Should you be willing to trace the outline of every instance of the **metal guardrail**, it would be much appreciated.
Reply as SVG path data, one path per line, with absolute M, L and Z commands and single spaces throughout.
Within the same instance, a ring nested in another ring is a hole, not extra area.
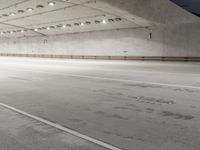
M 46 58 L 52 58 L 69 59 L 89 59 L 106 60 L 133 60 L 150 61 L 187 61 L 200 62 L 200 57 L 174 57 L 166 56 L 168 57 L 156 56 L 103 56 L 85 55 L 62 55 L 44 54 L 24 54 L 6 53 L 0 53 L 0 56 L 4 56 L 21 57 L 29 57 Z

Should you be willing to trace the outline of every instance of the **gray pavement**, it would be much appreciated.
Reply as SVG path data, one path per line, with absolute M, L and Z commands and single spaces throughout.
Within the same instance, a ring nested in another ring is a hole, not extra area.
M 129 150 L 200 150 L 200 86 L 200 63 L 162 62 L 146 62 L 104 61 L 82 60 L 31 59 L 25 58 L 8 58 L 0 57 L 0 102 L 17 108 L 29 113 L 78 131 L 83 134 L 106 142 L 121 148 Z M 7 130 L 1 130 L 6 139 Z
M 109 150 L 107 149 L 95 144 L 87 141 L 67 133 L 40 122 L 29 118 L 6 108 L 0 106 L 0 149 L 3 150 L 58 150 Z

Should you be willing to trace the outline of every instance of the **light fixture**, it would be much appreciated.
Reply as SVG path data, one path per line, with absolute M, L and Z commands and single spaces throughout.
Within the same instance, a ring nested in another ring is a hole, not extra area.
M 83 26 L 86 24 L 82 23 L 79 25 Z
M 52 29 L 55 29 L 55 26 L 51 26 L 48 28 Z
M 15 16 L 17 14 L 13 12 L 12 13 L 11 11 L 10 16 Z
M 114 20 L 118 21 L 122 21 L 122 19 L 121 18 L 117 18 Z
M 108 19 L 108 22 L 114 22 L 114 19 Z
M 3 17 L 7 17 L 9 15 L 7 14 L 2 14 Z
M 45 30 L 46 28 L 47 27 L 42 27 L 41 30 Z
M 74 23 L 75 26 L 79 26 L 81 24 L 77 23 Z
M 100 21 L 96 20 L 95 19 L 95 23 L 98 24 L 100 23 Z
M 24 13 L 24 10 L 18 10 L 18 13 Z
M 91 24 L 91 22 L 87 21 L 84 23 L 87 25 Z
M 65 25 L 60 24 L 55 26 L 58 28 L 60 28 L 64 26 Z
M 48 2 L 49 7 L 50 6 L 53 6 L 57 3 L 53 2 Z
M 37 5 L 36 8 L 40 8 L 38 9 L 44 8 L 44 5 Z
M 35 30 L 34 28 L 34 31 L 38 31 L 37 27 Z
M 50 30 L 50 27 L 45 28 L 48 30 Z
M 102 22 L 104 24 L 106 24 L 107 22 L 104 18 Z
M 2 31 L 0 34 L 3 35 L 5 34 L 3 33 Z
M 15 32 L 11 31 L 10 30 L 10 34 L 13 34 Z
M 66 28 L 66 25 L 62 25 L 62 28 Z
M 70 24 L 65 25 L 68 27 L 69 27 L 73 26 Z
M 33 8 L 27 8 L 27 11 L 32 12 L 33 10 Z

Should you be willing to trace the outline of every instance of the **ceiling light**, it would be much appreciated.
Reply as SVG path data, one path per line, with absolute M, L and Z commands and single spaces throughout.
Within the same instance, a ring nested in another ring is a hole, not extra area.
M 40 9 L 45 7 L 42 5 L 37 5 L 36 8 L 40 8 Z
M 73 26 L 70 24 L 65 25 L 68 27 L 69 27 Z
M 24 13 L 24 10 L 18 10 L 18 13 Z
M 95 23 L 98 24 L 100 23 L 100 21 L 96 20 L 95 19 Z
M 26 9 L 30 12 L 33 11 L 33 8 L 28 8 Z
M 50 29 L 55 29 L 55 26 L 50 26 Z
M 86 24 L 82 23 L 81 22 L 81 26 L 84 26 Z
M 48 30 L 50 30 L 50 27 L 45 28 Z
M 24 33 L 24 30 L 21 30 L 21 33 Z
M 3 17 L 7 17 L 9 15 L 5 14 L 2 14 Z
M 84 23 L 87 25 L 91 24 L 91 22 L 87 21 Z
M 5 33 L 1 32 L 0 34 L 3 35 Z
M 45 27 L 41 27 L 41 30 L 45 30 L 47 28 Z
M 15 16 L 17 14 L 13 12 L 10 13 L 11 16 Z
M 114 22 L 114 19 L 108 19 L 108 22 Z
M 81 24 L 77 23 L 74 23 L 75 26 L 79 26 Z
M 15 32 L 11 31 L 10 30 L 10 34 L 13 34 Z
M 38 31 L 37 27 L 35 30 L 34 28 L 34 31 Z
M 101 22 L 104 24 L 108 23 L 107 22 L 105 19 Z
M 55 2 L 48 2 L 49 7 L 50 6 L 54 6 L 55 4 Z
M 66 28 L 66 25 L 63 25 L 62 28 Z
M 114 19 L 117 21 L 121 21 L 123 19 L 119 18 Z
M 55 26 L 58 28 L 62 28 L 64 25 L 62 24 L 60 24 Z

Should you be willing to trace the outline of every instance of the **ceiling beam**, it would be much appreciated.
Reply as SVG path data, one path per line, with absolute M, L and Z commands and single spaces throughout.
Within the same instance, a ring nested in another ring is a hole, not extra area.
M 102 14 L 100 15 L 96 15 L 90 16 L 80 17 L 71 19 L 67 19 L 55 21 L 42 23 L 38 24 L 34 24 L 23 26 L 26 27 L 27 27 L 27 28 L 31 26 L 37 26 L 51 24 L 60 23 L 72 21 L 77 20 L 85 19 L 89 19 L 98 17 L 102 17 L 106 15 Z
M 23 0 L 23 1 L 9 5 L 5 7 L 1 8 L 0 7 L 0 11 L 3 10 L 13 7 L 17 7 L 15 6 L 28 2 L 33 0 Z
M 38 13 L 34 14 L 21 17 L 10 19 L 2 21 L 3 22 L 5 23 L 6 22 L 18 20 L 28 18 L 35 16 L 41 15 L 53 12 L 60 11 L 65 9 L 74 7 L 79 6 L 83 4 L 90 2 L 89 1 L 79 4 L 74 4 L 70 6 L 67 6 L 60 8 L 48 11 Z
M 31 29 L 21 26 L 19 26 L 11 24 L 0 22 L 0 24 L 9 26 L 22 29 L 26 30 L 30 30 Z M 47 36 L 47 35 L 37 31 L 31 30 L 33 32 L 39 34 L 43 36 Z
M 92 9 L 98 11 L 102 12 L 102 13 L 114 16 L 119 17 L 127 21 L 135 24 L 139 26 L 139 27 L 143 27 L 146 28 L 146 26 L 144 26 L 137 24 L 134 20 L 128 19 L 122 16 L 118 15 L 114 13 L 112 13 L 103 9 L 98 8 L 90 6 L 85 5 L 91 3 L 97 3 L 97 1 L 95 0 L 91 0 L 85 3 L 79 4 L 80 5 L 83 7 Z M 76 4 L 76 3 L 68 1 L 56 0 L 54 1 L 56 1 L 64 3 L 75 4 Z

